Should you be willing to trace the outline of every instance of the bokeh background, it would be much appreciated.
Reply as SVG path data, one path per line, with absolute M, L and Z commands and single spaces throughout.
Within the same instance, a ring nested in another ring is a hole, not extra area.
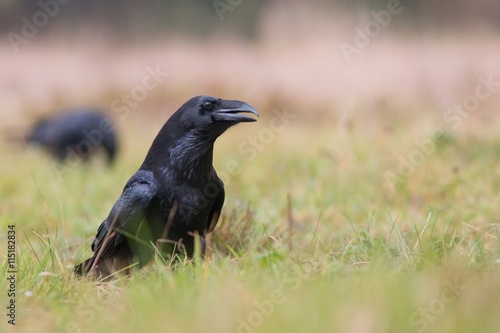
M 0 85 L 1 112 L 11 121 L 32 117 L 76 104 L 94 104 L 110 109 L 114 99 L 142 82 L 146 66 L 157 67 L 170 75 L 136 107 L 135 115 L 169 113 L 188 97 L 198 94 L 213 94 L 225 97 L 233 96 L 253 102 L 265 114 L 269 108 L 288 105 L 312 120 L 326 116 L 345 121 L 355 112 L 363 112 L 375 122 L 378 112 L 394 111 L 408 116 L 416 114 L 423 108 L 442 114 L 452 104 L 462 101 L 477 84 L 477 77 L 490 75 L 498 70 L 498 32 L 500 28 L 500 5 L 495 0 L 464 1 L 396 1 L 398 13 L 392 15 L 386 27 L 369 26 L 374 17 L 371 11 L 388 10 L 389 1 L 270 1 L 144 1 L 140 3 L 129 1 L 73 1 L 49 2 L 45 10 L 35 1 L 4 1 L 0 5 L 0 30 L 3 36 L 0 51 L 2 70 Z M 347 59 L 341 48 L 343 42 L 354 46 L 357 29 L 373 29 L 374 34 L 362 48 Z M 34 33 L 27 27 L 28 37 L 17 39 L 12 33 L 22 37 L 26 21 L 37 24 Z
M 19 315 L 28 331 L 66 332 L 105 331 L 118 323 L 120 331 L 163 330 L 165 320 L 177 331 L 237 331 L 240 319 L 254 313 L 256 302 L 265 301 L 284 277 L 296 277 L 306 263 L 315 267 L 301 276 L 302 286 L 285 294 L 287 300 L 256 331 L 414 332 L 425 326 L 428 332 L 497 332 L 500 301 L 498 207 L 500 188 L 500 2 L 496 0 L 336 0 L 299 0 L 140 1 L 0 0 L 0 124 L 1 180 L 0 191 L 2 228 L 13 222 L 18 228 L 20 263 L 26 269 L 19 276 Z M 109 211 L 130 175 L 138 168 L 155 135 L 170 115 L 189 97 L 204 94 L 246 101 L 260 111 L 258 122 L 237 126 L 217 140 L 214 164 L 227 185 L 223 221 L 213 234 L 213 256 L 200 267 L 174 274 L 164 268 L 144 277 L 102 287 L 75 279 L 70 271 L 75 262 L 86 256 L 96 228 Z M 75 107 L 101 107 L 113 118 L 119 131 L 120 149 L 117 163 L 110 169 L 97 165 L 57 169 L 47 155 L 8 140 L 24 133 L 37 119 Z M 459 277 L 468 289 L 443 308 L 436 320 L 411 322 L 415 312 L 441 298 L 440 293 Z M 227 176 L 228 165 L 236 160 L 241 167 L 236 174 Z M 143 85 L 152 75 L 154 87 Z

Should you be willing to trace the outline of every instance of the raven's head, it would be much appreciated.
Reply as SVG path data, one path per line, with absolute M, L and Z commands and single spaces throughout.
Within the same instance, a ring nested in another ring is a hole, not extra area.
M 159 132 L 152 145 L 145 160 L 144 165 L 167 165 L 167 161 L 158 162 L 164 158 L 175 162 L 180 167 L 188 165 L 199 165 L 203 164 L 211 168 L 212 164 L 213 142 L 230 127 L 241 122 L 252 122 L 257 120 L 247 114 L 259 115 L 256 109 L 245 102 L 233 100 L 225 100 L 209 96 L 196 96 L 186 102 L 172 115 Z M 191 167 L 192 172 L 199 172 L 197 168 Z
M 235 100 L 226 100 L 210 96 L 197 96 L 186 102 L 179 110 L 180 113 L 179 118 L 180 123 L 185 130 L 193 130 L 199 133 L 214 135 L 216 137 L 221 134 L 230 127 L 241 122 L 252 122 L 257 120 L 247 114 L 259 115 L 256 109 L 250 105 L 244 102 Z
M 42 145 L 46 145 L 50 144 L 51 138 L 57 135 L 51 127 L 51 122 L 47 119 L 43 119 L 38 121 L 30 133 L 25 137 L 25 140 L 30 143 L 34 143 Z

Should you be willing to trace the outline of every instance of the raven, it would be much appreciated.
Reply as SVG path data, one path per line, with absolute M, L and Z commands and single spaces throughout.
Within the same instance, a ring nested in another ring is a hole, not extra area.
M 195 251 L 195 239 L 198 237 L 202 256 L 205 250 L 205 235 L 213 230 L 218 220 L 224 201 L 225 194 L 223 183 L 212 166 L 214 141 L 230 127 L 241 122 L 252 122 L 257 119 L 241 113 L 250 113 L 258 116 L 257 110 L 245 102 L 234 100 L 225 100 L 210 96 L 196 96 L 184 103 L 165 123 L 154 140 L 140 168 L 127 182 L 121 195 L 112 208 L 108 216 L 98 229 L 91 248 L 94 253 L 92 257 L 77 265 L 74 270 L 77 275 L 84 275 L 91 272 L 104 278 L 120 270 L 127 270 L 132 265 L 143 266 L 152 259 L 155 253 L 163 255 L 173 255 L 184 253 L 191 258 Z
M 62 163 L 75 158 L 79 158 L 85 161 L 89 160 L 91 155 L 101 148 L 103 148 L 107 155 L 109 164 L 113 163 L 117 150 L 117 142 L 116 133 L 112 121 L 98 110 L 81 108 L 73 110 L 50 118 L 39 121 L 25 138 L 26 142 L 31 144 L 35 143 L 40 145 L 46 149 L 52 156 Z

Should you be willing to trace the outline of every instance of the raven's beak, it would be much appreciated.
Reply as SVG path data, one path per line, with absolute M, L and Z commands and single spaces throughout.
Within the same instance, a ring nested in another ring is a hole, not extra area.
M 256 109 L 250 105 L 246 103 L 241 101 L 231 100 L 223 100 L 221 104 L 221 109 L 214 112 L 213 114 L 214 120 L 218 121 L 239 122 L 253 122 L 257 120 L 252 117 L 245 115 L 239 113 L 250 113 L 255 115 L 258 117 L 259 115 Z

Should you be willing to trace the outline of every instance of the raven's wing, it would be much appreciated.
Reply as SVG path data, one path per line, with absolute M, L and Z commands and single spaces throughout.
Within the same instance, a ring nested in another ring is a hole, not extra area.
M 152 171 L 138 170 L 130 179 L 127 183 L 121 195 L 114 205 L 109 215 L 99 228 L 92 245 L 92 249 L 98 256 L 103 258 L 112 256 L 120 249 L 120 245 L 126 241 L 126 237 L 119 230 L 126 230 L 140 223 L 145 216 L 148 208 L 155 197 L 157 192 L 157 184 Z
M 225 197 L 224 185 L 220 179 L 218 179 L 219 187 L 219 192 L 215 198 L 215 201 L 209 214 L 209 218 L 207 232 L 208 233 L 212 232 L 216 225 L 220 216 L 222 208 L 224 203 Z

